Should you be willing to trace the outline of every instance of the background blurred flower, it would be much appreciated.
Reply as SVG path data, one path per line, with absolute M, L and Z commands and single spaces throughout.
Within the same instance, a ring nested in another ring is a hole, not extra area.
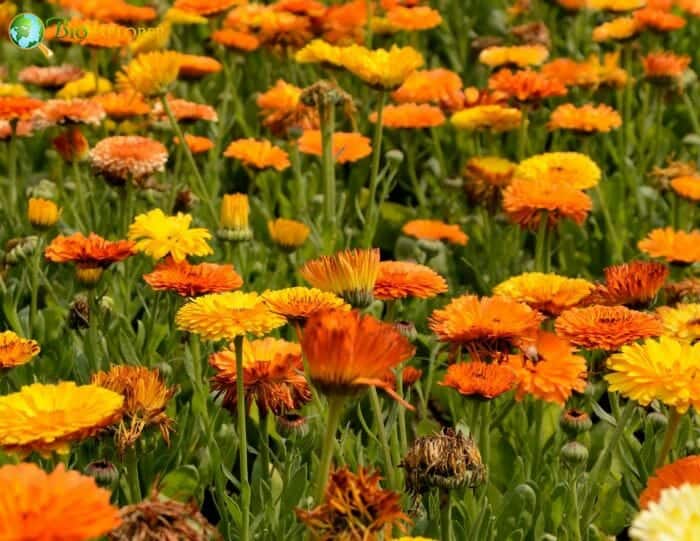
M 305 224 L 296 220 L 292 220 L 283 218 L 276 218 L 278 219 L 268 221 L 267 225 L 269 234 L 274 243 L 285 251 L 292 252 L 301 246 L 305 243 L 310 233 L 309 227 Z
M 547 127 L 551 130 L 562 129 L 585 133 L 606 133 L 621 126 L 622 122 L 620 114 L 612 108 L 604 104 L 600 104 L 596 106 L 588 104 L 578 107 L 569 103 L 558 106 L 551 114 Z
M 251 138 L 232 141 L 224 152 L 224 156 L 237 159 L 241 161 L 246 165 L 259 169 L 273 168 L 278 171 L 282 171 L 290 166 L 290 164 L 287 153 L 280 148 L 273 145 L 267 140 L 259 141 Z
M 469 240 L 467 235 L 461 229 L 457 224 L 452 225 L 436 220 L 426 220 L 420 219 L 407 222 L 402 226 L 402 233 L 415 238 L 423 240 L 433 240 L 446 241 L 450 243 L 465 246 Z
M 4 370 L 27 363 L 40 352 L 40 345 L 34 340 L 22 338 L 12 331 L 8 331 L 0 332 L 0 373 Z
M 668 228 L 658 228 L 651 231 L 646 238 L 638 242 L 638 248 L 643 252 L 653 257 L 662 258 L 671 263 L 688 264 L 700 261 L 700 230 L 695 230 L 688 232 L 667 227 Z
M 46 199 L 33 197 L 28 200 L 27 216 L 29 221 L 33 226 L 41 229 L 44 228 L 49 228 L 56 224 L 60 216 L 61 211 L 55 202 Z
M 90 150 L 89 157 L 92 168 L 99 174 L 104 176 L 109 180 L 121 184 L 129 181 L 140 182 L 156 172 L 163 171 L 168 158 L 168 152 L 164 145 L 154 139 L 138 136 L 113 136 L 101 140 Z
M 147 96 L 156 96 L 164 94 L 172 83 L 177 79 L 181 63 L 181 57 L 179 53 L 172 51 L 155 51 L 138 55 L 117 74 L 117 82 L 121 90 L 132 90 Z
M 332 138 L 332 148 L 335 161 L 341 164 L 349 162 L 355 162 L 371 154 L 372 150 L 369 139 L 361 134 L 353 132 L 334 132 Z M 303 153 L 310 154 L 318 156 L 322 156 L 321 138 L 321 134 L 320 130 L 304 130 L 302 136 L 298 139 L 299 151 Z
M 548 58 L 549 52 L 547 48 L 542 45 L 521 45 L 517 46 L 494 46 L 483 49 L 479 55 L 479 61 L 491 67 L 496 67 L 506 65 L 514 65 L 522 68 L 533 65 L 540 65 Z

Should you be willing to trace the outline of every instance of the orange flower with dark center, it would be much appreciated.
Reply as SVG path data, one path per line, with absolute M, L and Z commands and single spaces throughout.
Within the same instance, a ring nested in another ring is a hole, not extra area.
M 463 345 L 473 351 L 497 351 L 522 342 L 527 342 L 533 339 L 544 317 L 524 303 L 520 303 L 508 298 L 499 296 L 479 298 L 473 295 L 464 295 L 454 299 L 444 308 L 435 310 L 430 316 L 429 327 L 441 341 Z
M 412 220 L 404 224 L 402 228 L 402 233 L 420 240 L 425 240 L 446 241 L 450 243 L 465 246 L 468 241 L 468 237 L 461 229 L 458 225 L 453 225 L 447 224 L 438 220 Z
M 586 308 L 574 308 L 564 312 L 557 319 L 555 323 L 556 331 L 575 345 L 584 348 L 612 351 L 618 350 L 622 346 L 643 338 L 654 337 L 661 335 L 663 331 L 663 326 L 659 318 L 654 315 L 629 309 L 623 306 L 609 306 L 594 305 Z
M 215 122 L 219 120 L 216 110 L 212 107 L 206 104 L 202 104 L 182 99 L 179 99 L 168 96 L 167 98 L 169 107 L 173 115 L 178 122 L 202 120 Z M 162 105 L 159 100 L 153 109 L 154 114 L 161 118 L 167 118 L 166 114 L 162 107 Z
M 197 136 L 190 134 L 185 134 L 184 136 L 185 142 L 187 146 L 193 154 L 199 154 L 204 153 L 214 148 L 215 144 L 212 140 L 206 137 L 201 136 Z M 179 139 L 175 136 L 173 140 L 175 144 L 179 144 Z
M 105 112 L 108 117 L 115 119 L 124 119 L 132 117 L 146 115 L 151 111 L 151 107 L 144 99 L 142 95 L 131 92 L 121 92 L 117 93 L 113 92 L 92 97 L 92 100 L 98 103 Z
M 664 10 L 651 8 L 646 8 L 636 10 L 633 14 L 634 18 L 643 28 L 647 28 L 661 32 L 667 32 L 677 30 L 684 27 L 687 24 L 684 18 Z
M 499 363 L 487 363 L 476 360 L 466 363 L 460 363 L 449 365 L 443 381 L 439 385 L 453 388 L 465 396 L 474 396 L 487 399 L 492 399 L 511 390 L 515 386 L 516 380 L 514 372 L 506 365 Z
M 345 311 L 335 309 L 317 312 L 308 319 L 301 340 L 301 346 L 308 363 L 309 374 L 313 384 L 324 393 L 329 395 L 354 396 L 372 386 L 380 388 L 405 406 L 411 408 L 409 404 L 403 401 L 389 384 L 383 378 L 388 370 L 411 358 L 416 350 L 402 334 L 391 325 L 380 321 L 369 315 L 362 315 L 356 311 Z
M 641 307 L 649 304 L 656 296 L 663 286 L 669 274 L 668 266 L 659 263 L 643 261 L 632 261 L 632 262 L 608 267 L 604 270 L 605 282 L 597 285 L 595 289 L 585 301 L 589 303 L 605 305 L 624 305 L 632 307 Z
M 281 148 L 273 145 L 267 140 L 258 140 L 251 138 L 241 139 L 231 142 L 224 152 L 224 156 L 237 159 L 241 161 L 246 165 L 259 169 L 273 168 L 278 171 L 282 171 L 290 166 L 288 154 Z
M 153 139 L 139 136 L 113 136 L 101 140 L 91 150 L 89 156 L 91 166 L 97 173 L 102 175 L 110 182 L 122 184 L 129 180 L 137 183 L 142 181 L 156 172 L 163 171 L 168 158 L 168 152 L 163 144 Z
M 433 9 L 428 6 L 422 6 L 410 7 L 396 6 L 387 11 L 386 17 L 390 25 L 394 28 L 402 30 L 417 31 L 430 29 L 440 25 L 442 22 L 442 17 L 438 11 Z
M 466 164 L 463 173 L 465 180 L 465 189 L 470 201 L 483 203 L 490 209 L 498 203 L 502 187 L 508 186 L 512 178 L 517 165 L 504 158 L 496 156 L 476 156 L 469 159 Z
M 538 101 L 550 97 L 563 96 L 567 94 L 567 89 L 560 81 L 529 69 L 523 70 L 519 70 L 514 72 L 508 69 L 501 69 L 489 78 L 489 88 L 494 91 L 501 92 L 520 101 Z
M 46 88 L 55 89 L 63 86 L 70 82 L 75 81 L 83 77 L 84 73 L 83 69 L 77 66 L 67 64 L 43 67 L 37 66 L 29 66 L 21 70 L 17 76 L 20 82 Z
M 408 103 L 400 105 L 390 105 L 385 107 L 383 111 L 382 121 L 382 125 L 391 128 L 425 128 L 439 126 L 445 122 L 445 117 L 440 108 L 424 104 L 419 104 Z M 373 123 L 377 123 L 377 112 L 372 112 L 368 119 Z
M 653 257 L 665 259 L 668 263 L 689 264 L 700 261 L 700 230 L 694 230 L 690 232 L 682 231 L 677 231 L 669 227 L 655 229 L 650 232 L 646 238 L 638 242 L 638 248 L 643 252 Z
M 298 409 L 311 400 L 311 391 L 304 376 L 300 345 L 273 338 L 264 339 L 244 342 L 243 353 L 243 374 L 245 402 L 248 408 L 255 401 L 263 417 L 270 412 L 277 416 Z M 215 391 L 223 395 L 223 406 L 235 413 L 238 398 L 236 387 L 237 377 L 235 348 L 232 343 L 228 348 L 210 356 L 210 363 L 218 372 L 212 379 L 212 386 Z
M 246 31 L 241 31 L 230 28 L 223 28 L 212 33 L 212 40 L 226 47 L 247 52 L 255 50 L 259 48 L 261 44 L 260 40 L 253 34 Z
M 35 123 L 42 127 L 65 124 L 85 124 L 98 125 L 105 116 L 105 112 L 99 103 L 93 100 L 81 99 L 71 99 L 69 100 L 48 100 L 35 114 Z
M 45 40 L 56 40 L 67 43 L 74 43 L 89 47 L 100 48 L 123 48 L 133 40 L 133 35 L 129 28 L 110 22 L 106 23 L 94 20 L 76 19 L 71 19 L 67 22 L 62 23 L 60 35 L 56 24 L 45 29 Z
M 205 16 L 214 15 L 225 11 L 242 2 L 239 0 L 176 0 L 173 6 L 173 8 L 187 12 Z
M 391 98 L 400 103 L 412 102 L 417 103 L 434 103 L 448 110 L 460 109 L 463 105 L 462 82 L 460 78 L 455 72 L 441 68 L 432 70 L 414 71 L 393 94 Z
M 567 87 L 573 86 L 594 87 L 599 84 L 599 70 L 597 66 L 591 62 L 578 62 L 569 58 L 558 58 L 547 63 L 542 66 L 541 73 L 548 77 L 558 80 Z
M 648 79 L 680 79 L 688 68 L 691 62 L 691 57 L 687 55 L 677 55 L 671 52 L 663 52 L 653 52 L 648 54 L 642 58 L 642 62 L 645 74 Z
M 671 187 L 676 194 L 692 201 L 700 201 L 700 176 L 693 175 L 691 176 L 687 176 L 675 178 L 671 181 Z
M 564 129 L 584 133 L 606 133 L 621 126 L 622 124 L 622 119 L 619 113 L 609 106 L 602 104 L 596 106 L 588 104 L 578 107 L 570 103 L 559 105 L 551 114 L 547 126 L 549 130 Z
M 222 64 L 217 60 L 208 56 L 188 54 L 181 54 L 180 61 L 179 77 L 184 78 L 193 79 L 200 78 L 206 75 L 220 72 L 222 69 Z
M 80 130 L 76 127 L 72 127 L 59 135 L 52 140 L 52 145 L 64 160 L 68 162 L 75 160 L 79 161 L 86 157 L 89 150 L 89 145 L 87 140 Z
M 354 162 L 366 157 L 371 154 L 372 150 L 369 138 L 355 132 L 334 132 L 332 138 L 332 146 L 335 162 L 342 163 Z M 319 156 L 322 156 L 322 142 L 320 130 L 304 130 L 303 134 L 298 140 L 299 150 L 303 153 Z
M 429 267 L 415 263 L 400 261 L 384 261 L 379 263 L 379 272 L 374 287 L 374 297 L 383 300 L 394 300 L 408 297 L 427 298 L 446 292 L 448 288 L 445 279 Z
M 216 293 L 238 289 L 243 285 L 243 280 L 236 272 L 232 265 L 227 265 L 208 263 L 192 265 L 185 260 L 178 263 L 168 258 L 163 262 L 157 265 L 154 271 L 143 276 L 144 280 L 156 291 L 173 291 L 184 297 L 193 297 L 211 293 Z
M 54 263 L 63 263 L 72 262 L 79 268 L 106 268 L 112 264 L 126 259 L 135 253 L 134 247 L 136 243 L 126 240 L 108 241 L 92 232 L 87 238 L 79 232 L 69 236 L 60 235 L 53 239 L 44 252 L 45 258 Z
M 648 479 L 646 487 L 639 497 L 639 504 L 641 509 L 646 509 L 652 504 L 658 501 L 662 492 L 669 488 L 678 487 L 684 484 L 700 484 L 700 456 L 696 455 L 691 455 L 657 469 L 652 476 Z
M 43 105 L 43 101 L 32 98 L 24 97 L 0 97 L 0 119 L 9 121 L 11 120 L 28 118 L 32 113 Z

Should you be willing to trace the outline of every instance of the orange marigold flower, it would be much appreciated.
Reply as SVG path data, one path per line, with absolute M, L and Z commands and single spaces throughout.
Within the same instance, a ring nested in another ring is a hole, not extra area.
M 83 46 L 99 48 L 123 48 L 132 41 L 134 36 L 129 28 L 115 23 L 81 19 L 71 19 L 67 22 L 62 23 L 60 35 L 56 24 L 45 29 L 45 40 L 57 39 L 62 42 L 79 44 Z
M 509 100 L 509 96 L 502 92 L 492 92 L 487 89 L 481 89 L 471 86 L 464 89 L 462 100 L 463 104 L 462 105 L 463 108 L 475 108 L 483 106 L 492 106 L 497 105 L 505 107 Z
M 452 300 L 445 308 L 435 310 L 430 317 L 429 326 L 440 340 L 464 345 L 473 350 L 500 350 L 504 347 L 534 338 L 543 317 L 529 306 L 506 297 L 497 296 L 480 298 L 472 295 L 463 295 Z
M 278 0 L 270 6 L 277 11 L 285 11 L 296 14 L 305 15 L 316 18 L 322 18 L 327 8 L 324 4 L 316 0 Z
M 349 42 L 356 43 L 361 42 L 367 22 L 368 12 L 368 6 L 365 0 L 351 0 L 347 2 L 330 5 L 327 9 L 324 15 L 322 24 L 323 32 L 323 38 L 330 43 Z
M 476 360 L 466 363 L 459 363 L 448 366 L 445 377 L 439 385 L 453 388 L 465 396 L 475 396 L 480 398 L 491 399 L 511 390 L 516 385 L 516 376 L 512 369 L 502 363 L 487 363 Z
M 101 21 L 126 23 L 145 22 L 154 20 L 157 16 L 156 10 L 152 7 L 148 6 L 139 6 L 130 4 L 123 0 L 119 0 L 107 3 L 103 2 L 82 2 L 79 0 L 76 2 L 70 2 L 80 4 L 74 7 L 84 15 Z
M 290 127 L 298 127 L 302 129 L 317 129 L 319 125 L 318 113 L 316 108 L 307 106 L 300 102 L 302 89 L 279 79 L 274 86 L 258 96 L 257 104 L 264 116 L 263 125 L 271 129 L 273 134 L 284 134 Z
M 47 229 L 53 227 L 58 221 L 62 211 L 54 201 L 37 197 L 30 197 L 27 202 L 27 217 L 30 224 L 37 229 Z
M 151 106 L 147 103 L 142 95 L 132 92 L 112 92 L 93 97 L 92 100 L 99 104 L 105 112 L 108 117 L 119 120 L 137 116 L 147 115 L 151 110 Z
M 693 201 L 700 201 L 700 176 L 692 175 L 690 176 L 686 176 L 674 178 L 671 182 L 671 187 L 677 195 Z
M 465 166 L 463 174 L 465 181 L 465 189 L 471 201 L 478 202 L 485 202 L 490 209 L 498 200 L 501 189 L 509 184 L 517 165 L 504 158 L 496 156 L 476 156 L 469 159 Z
M 273 168 L 281 172 L 290 166 L 288 154 L 282 149 L 273 145 L 267 140 L 258 140 L 251 138 L 246 139 L 241 139 L 231 142 L 224 152 L 224 156 L 237 159 L 241 161 L 246 165 L 259 169 Z
M 156 291 L 174 291 L 184 297 L 193 297 L 211 293 L 216 293 L 238 289 L 243 285 L 243 280 L 236 272 L 232 265 L 226 265 L 207 263 L 192 265 L 185 260 L 177 263 L 168 257 L 165 261 L 157 265 L 154 271 L 143 276 L 144 280 Z
M 215 144 L 212 140 L 206 137 L 201 136 L 197 136 L 189 134 L 184 135 L 185 142 L 188 147 L 193 154 L 199 154 L 204 153 L 214 148 Z M 175 136 L 173 140 L 175 144 L 179 144 L 179 139 Z
M 168 96 L 167 98 L 169 107 L 174 117 L 180 122 L 201 120 L 218 122 L 218 115 L 216 111 L 212 106 L 175 98 Z M 168 118 L 166 113 L 163 109 L 162 104 L 159 100 L 153 108 L 153 113 L 161 118 Z
M 121 523 L 118 509 L 110 503 L 111 492 L 98 487 L 93 478 L 65 468 L 63 464 L 59 464 L 51 473 L 47 473 L 33 463 L 0 466 L 0 484 L 3 488 L 0 507 L 0 538 L 7 540 L 24 541 L 47 539 L 61 541 L 95 539 L 107 534 Z
M 0 119 L 3 120 L 25 119 L 32 115 L 32 113 L 43 105 L 43 101 L 32 98 L 24 97 L 0 97 Z
M 610 266 L 604 269 L 605 282 L 597 285 L 595 289 L 587 300 L 587 303 L 607 305 L 624 305 L 632 307 L 641 307 L 649 304 L 656 296 L 663 286 L 669 274 L 668 266 L 659 263 L 643 261 L 633 261 L 628 263 Z
M 334 293 L 306 287 L 292 287 L 279 290 L 263 292 L 263 300 L 272 311 L 294 322 L 302 322 L 318 312 L 330 309 L 350 310 L 350 306 L 340 297 Z
M 665 259 L 668 263 L 689 264 L 700 261 L 700 230 L 694 230 L 690 232 L 682 231 L 677 231 L 672 228 L 668 227 L 666 228 L 658 228 L 651 231 L 646 238 L 638 242 L 638 248 L 643 252 L 653 257 Z
M 592 207 L 591 199 L 585 193 L 562 182 L 554 182 L 549 179 L 528 180 L 517 178 L 503 191 L 503 207 L 510 219 L 521 226 L 533 229 L 537 228 L 543 215 L 545 215 L 549 226 L 553 227 L 562 219 L 570 219 L 579 225 L 583 223 Z
M 622 346 L 643 338 L 658 336 L 663 332 L 663 327 L 659 318 L 654 315 L 629 309 L 623 306 L 609 306 L 594 305 L 586 308 L 574 308 L 566 311 L 557 318 L 555 325 L 557 332 L 569 340 L 575 345 L 585 348 L 595 348 L 614 352 Z
M 455 112 L 450 119 L 450 122 L 459 129 L 472 130 L 483 130 L 487 129 L 495 133 L 514 130 L 521 126 L 522 122 L 522 112 L 516 108 L 499 105 L 479 105 Z
M 126 259 L 135 253 L 134 249 L 135 243 L 127 240 L 108 241 L 94 233 L 90 233 L 87 238 L 79 232 L 69 236 L 58 235 L 46 248 L 44 254 L 47 259 L 55 263 L 65 263 L 70 262 L 75 263 L 78 268 L 106 268 L 112 264 Z
M 407 103 L 400 105 L 389 105 L 383 108 L 382 125 L 391 128 L 425 128 L 438 126 L 444 123 L 445 117 L 440 108 L 424 104 L 420 104 Z M 369 120 L 375 124 L 377 120 L 377 112 L 372 112 L 369 116 Z
M 272 241 L 287 252 L 292 252 L 301 246 L 305 243 L 310 233 L 309 227 L 305 224 L 296 220 L 281 218 L 274 220 L 268 221 L 268 232 Z
M 504 46 L 493 46 L 483 49 L 479 55 L 479 61 L 493 68 L 505 65 L 512 65 L 523 68 L 533 65 L 540 65 L 549 57 L 549 50 L 541 44 L 534 45 Z
M 501 69 L 489 78 L 489 88 L 495 91 L 502 92 L 520 101 L 537 101 L 550 97 L 563 96 L 567 94 L 567 89 L 561 82 L 529 69 L 524 70 L 512 71 L 508 69 Z
M 168 158 L 168 152 L 163 144 L 150 138 L 138 136 L 114 136 L 103 139 L 96 144 L 90 152 L 89 157 L 91 165 L 96 172 L 104 176 L 107 180 L 118 184 L 122 184 L 130 180 L 137 183 L 144 180 L 155 172 L 163 171 Z
M 580 62 L 567 58 L 559 58 L 543 65 L 541 71 L 546 76 L 558 80 L 564 85 L 568 87 L 572 86 L 593 87 L 597 86 L 600 82 L 598 67 L 588 61 Z
M 105 116 L 105 112 L 97 101 L 84 99 L 69 99 L 67 100 L 49 100 L 39 109 L 35 113 L 34 120 L 36 125 L 42 127 L 65 124 L 76 124 L 81 123 L 95 125 L 99 125 L 102 120 Z
M 442 22 L 442 18 L 439 12 L 427 6 L 406 7 L 400 6 L 396 6 L 387 11 L 386 16 L 391 26 L 399 30 L 417 31 L 430 29 L 439 26 Z
M 12 331 L 0 332 L 0 373 L 4 370 L 27 363 L 40 352 L 40 346 L 36 341 L 22 338 Z
M 404 389 L 412 386 L 422 377 L 423 371 L 412 366 L 406 366 L 401 369 L 401 382 Z M 391 370 L 385 374 L 384 378 L 390 385 L 398 385 L 398 379 L 397 377 L 399 369 Z
M 680 79 L 688 68 L 691 61 L 691 57 L 687 55 L 677 55 L 671 52 L 665 52 L 652 52 L 642 58 L 642 62 L 645 74 L 648 79 Z
M 696 17 L 700 16 L 700 1 L 696 0 L 676 0 L 676 5 L 681 9 L 687 13 Z
M 52 145 L 64 160 L 68 162 L 75 160 L 79 161 L 83 159 L 87 156 L 89 149 L 89 145 L 87 140 L 81 131 L 76 127 L 72 127 L 61 133 L 52 140 Z
M 536 272 L 528 272 L 508 279 L 496 286 L 493 290 L 493 294 L 511 298 L 519 302 L 524 302 L 536 310 L 543 312 L 548 315 L 558 315 L 563 311 L 577 305 L 588 296 L 594 286 L 586 280 L 578 278 L 570 278 L 554 274 L 548 274 Z
M 586 8 L 594 10 L 605 10 L 615 12 L 622 12 L 634 10 L 644 7 L 648 3 L 647 0 L 586 0 L 587 3 Z
M 183 78 L 196 79 L 211 74 L 220 72 L 222 69 L 222 64 L 217 60 L 208 56 L 188 54 L 181 54 L 180 59 L 179 77 Z
M 402 233 L 420 240 L 425 240 L 446 241 L 450 243 L 465 246 L 469 240 L 468 236 L 464 233 L 458 225 L 450 225 L 438 220 L 428 220 L 420 219 L 418 220 L 412 220 L 404 224 L 402 228 Z
M 46 88 L 55 89 L 82 78 L 84 74 L 83 69 L 77 66 L 67 64 L 63 64 L 58 66 L 29 66 L 21 70 L 17 76 L 20 82 Z
M 245 31 L 240 31 L 229 28 L 223 28 L 212 33 L 212 40 L 226 47 L 248 52 L 258 49 L 261 45 L 260 41 L 255 35 Z
M 272 338 L 243 342 L 243 376 L 245 401 L 248 408 L 255 402 L 263 418 L 270 412 L 277 416 L 298 409 L 311 400 L 311 391 L 304 376 L 301 352 L 301 348 L 298 344 Z M 212 386 L 215 392 L 223 395 L 223 406 L 235 413 L 238 400 L 236 385 L 237 379 L 235 345 L 231 344 L 227 348 L 210 356 L 209 361 L 218 373 L 212 379 Z
M 664 10 L 651 8 L 647 7 L 642 9 L 637 10 L 633 13 L 634 19 L 639 24 L 645 29 L 648 28 L 661 32 L 667 32 L 677 30 L 684 27 L 687 24 L 684 18 Z
M 535 361 L 522 355 L 510 355 L 508 364 L 515 373 L 517 381 L 517 389 L 516 396 L 519 401 L 527 394 L 531 395 L 538 399 L 563 406 L 574 391 L 583 392 L 586 385 L 586 359 L 582 356 L 574 354 L 570 343 L 553 333 L 540 331 L 537 338 L 533 352 L 536 357 Z
M 412 357 L 416 350 L 402 334 L 391 325 L 380 321 L 369 315 L 362 315 L 356 311 L 333 310 L 318 311 L 307 320 L 301 340 L 302 350 L 308 362 L 309 375 L 313 384 L 323 392 L 330 395 L 354 396 L 371 386 L 379 387 L 405 406 L 411 407 L 400 399 L 394 390 L 383 378 L 387 371 Z
M 241 0 L 176 0 L 173 6 L 173 8 L 187 12 L 205 16 L 211 16 L 225 11 L 241 2 Z
M 639 497 L 639 504 L 641 509 L 646 509 L 653 503 L 658 501 L 662 492 L 669 488 L 678 487 L 684 484 L 700 484 L 700 456 L 696 455 L 692 455 L 680 459 L 672 463 L 657 469 L 652 476 L 648 479 L 646 487 Z
M 461 109 L 463 103 L 462 82 L 460 78 L 455 72 L 441 68 L 432 70 L 414 71 L 393 94 L 391 98 L 400 103 L 412 102 L 419 103 L 434 103 L 449 110 Z
M 333 132 L 332 145 L 334 157 L 336 162 L 341 163 L 355 162 L 370 155 L 372 151 L 370 139 L 356 132 Z M 318 156 L 322 156 L 321 134 L 320 130 L 304 130 L 303 134 L 298 140 L 299 150 L 304 153 Z
M 606 133 L 621 126 L 622 124 L 622 119 L 619 113 L 609 106 L 604 104 L 600 104 L 596 106 L 588 104 L 578 107 L 570 103 L 559 105 L 551 114 L 547 126 L 549 130 L 564 129 L 585 133 Z
M 379 263 L 379 272 L 374 287 L 374 297 L 383 300 L 394 300 L 409 297 L 424 298 L 430 298 L 447 291 L 448 287 L 445 279 L 429 267 L 415 263 L 400 261 L 384 261 Z

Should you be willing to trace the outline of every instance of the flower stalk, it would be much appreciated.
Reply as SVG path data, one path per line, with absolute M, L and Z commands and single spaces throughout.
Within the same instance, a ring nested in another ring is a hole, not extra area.
M 251 492 L 248 473 L 247 438 L 246 423 L 246 407 L 244 389 L 243 352 L 243 343 L 244 337 L 240 335 L 235 337 L 234 341 L 236 360 L 236 376 L 237 414 L 239 434 L 240 489 L 241 491 L 241 509 L 242 519 L 240 533 L 240 537 L 241 541 L 249 541 L 250 512 Z
M 316 485 L 314 495 L 314 500 L 317 504 L 322 501 L 326 486 L 329 476 L 334 447 L 336 442 L 336 434 L 343 411 L 345 399 L 341 396 L 329 396 L 328 401 L 328 411 L 325 432 L 318 469 Z

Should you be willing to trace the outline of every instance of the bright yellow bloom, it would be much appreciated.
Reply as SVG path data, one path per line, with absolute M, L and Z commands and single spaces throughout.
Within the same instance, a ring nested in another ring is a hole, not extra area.
M 602 175 L 600 168 L 591 158 L 583 154 L 575 152 L 550 152 L 533 156 L 521 162 L 516 169 L 514 176 L 528 180 L 549 179 L 553 182 L 562 182 L 576 189 L 583 190 L 596 186 L 600 180 Z
M 237 192 L 236 194 L 225 194 L 222 198 L 220 214 L 220 221 L 221 229 L 218 234 L 222 238 L 226 240 L 234 240 L 239 241 L 250 240 L 253 235 L 252 231 L 249 226 L 249 215 L 250 209 L 248 195 Z
M 672 337 L 679 340 L 692 342 L 700 340 L 700 304 L 679 304 L 674 307 L 670 307 L 666 306 L 658 308 L 657 312 L 661 319 L 664 327 L 664 335 Z
M 208 19 L 195 13 L 194 13 L 171 7 L 167 11 L 164 16 L 164 21 L 170 22 L 174 24 L 179 24 L 183 25 L 188 24 L 197 24 L 199 25 L 208 23 Z
M 34 226 L 40 228 L 49 228 L 56 224 L 60 216 L 61 212 L 58 206 L 53 201 L 41 198 L 30 198 L 28 202 L 28 212 L 27 214 L 29 222 Z
M 292 287 L 284 289 L 264 292 L 262 297 L 272 311 L 281 315 L 290 320 L 303 321 L 321 310 L 336 309 L 349 310 L 350 306 L 342 298 L 331 292 L 322 291 L 314 288 L 300 287 Z
M 275 243 L 285 250 L 292 251 L 304 244 L 310 234 L 310 229 L 304 223 L 289 219 L 279 218 L 275 220 L 268 221 L 268 231 L 271 238 Z
M 165 49 L 169 42 L 171 34 L 172 24 L 170 21 L 166 20 L 154 28 L 151 28 L 140 34 L 129 44 L 129 48 L 132 54 L 136 55 L 148 52 Z
M 98 94 L 104 94 L 112 91 L 112 85 L 109 80 L 101 77 L 98 78 L 98 84 L 96 89 L 94 73 L 88 73 L 79 79 L 68 83 L 56 93 L 56 97 L 62 99 L 71 99 Z
M 579 304 L 594 289 L 594 284 L 584 279 L 566 277 L 555 274 L 547 274 L 536 272 L 531 272 L 512 277 L 498 285 L 493 290 L 494 294 L 508 297 L 520 302 L 524 302 L 533 308 L 551 315 L 558 315 L 563 311 Z
M 191 215 L 179 213 L 174 216 L 166 216 L 161 209 L 155 209 L 146 213 L 138 215 L 129 227 L 128 238 L 136 242 L 135 249 L 148 255 L 157 260 L 169 255 L 177 262 L 184 261 L 188 255 L 203 256 L 213 253 L 212 249 L 206 241 L 212 238 L 207 228 L 197 228 L 189 229 L 192 219 Z
M 285 324 L 285 318 L 272 311 L 264 301 L 263 297 L 255 293 L 235 292 L 212 294 L 199 297 L 182 307 L 176 315 L 176 323 L 179 329 L 198 334 L 208 340 L 232 339 L 246 334 L 263 335 Z
M 695 541 L 700 530 L 700 485 L 684 484 L 677 487 L 668 488 L 662 492 L 658 501 L 653 503 L 646 509 L 639 513 L 632 523 L 629 532 L 630 539 L 634 541 Z
M 36 341 L 22 338 L 12 331 L 5 331 L 0 333 L 0 371 L 24 364 L 28 362 L 40 352 L 40 346 Z
M 611 356 L 608 360 L 608 365 L 612 372 L 604 377 L 610 385 L 609 391 L 617 392 L 646 406 L 656 399 L 684 414 L 691 405 L 696 407 L 700 405 L 700 343 L 693 345 L 665 336 L 658 339 L 647 339 L 642 344 L 636 343 L 623 346 L 620 353 Z
M 296 53 L 295 60 L 300 63 L 323 63 L 338 66 L 340 63 L 342 48 L 330 44 L 322 40 L 317 39 L 312 41 Z
M 125 91 L 132 90 L 147 96 L 163 95 L 177 78 L 181 63 L 181 54 L 173 51 L 142 53 L 131 61 L 122 71 L 117 74 L 117 81 L 120 88 Z
M 548 58 L 549 54 L 548 49 L 542 45 L 535 45 L 507 46 L 492 46 L 482 50 L 479 56 L 479 61 L 491 67 L 495 67 L 505 65 L 516 65 L 523 68 L 532 65 L 540 65 Z
M 594 10 L 605 10 L 618 12 L 635 10 L 644 7 L 646 4 L 646 0 L 587 0 L 586 8 Z
M 610 21 L 604 23 L 598 26 L 593 29 L 593 41 L 598 42 L 617 40 L 624 40 L 633 37 L 642 30 L 643 26 L 635 17 L 619 17 Z
M 370 86 L 390 90 L 394 89 L 400 86 L 410 74 L 423 65 L 424 60 L 421 54 L 411 47 L 398 47 L 394 45 L 388 51 L 384 49 L 370 50 L 360 45 L 353 45 L 342 49 L 340 60 L 340 65 L 361 79 Z
M 0 97 L 25 97 L 29 95 L 29 94 L 23 85 L 14 83 L 0 83 Z
M 460 129 L 469 130 L 484 130 L 488 129 L 496 133 L 518 129 L 522 121 L 522 113 L 519 109 L 497 105 L 482 105 L 459 111 L 452 115 L 450 120 L 453 125 Z

